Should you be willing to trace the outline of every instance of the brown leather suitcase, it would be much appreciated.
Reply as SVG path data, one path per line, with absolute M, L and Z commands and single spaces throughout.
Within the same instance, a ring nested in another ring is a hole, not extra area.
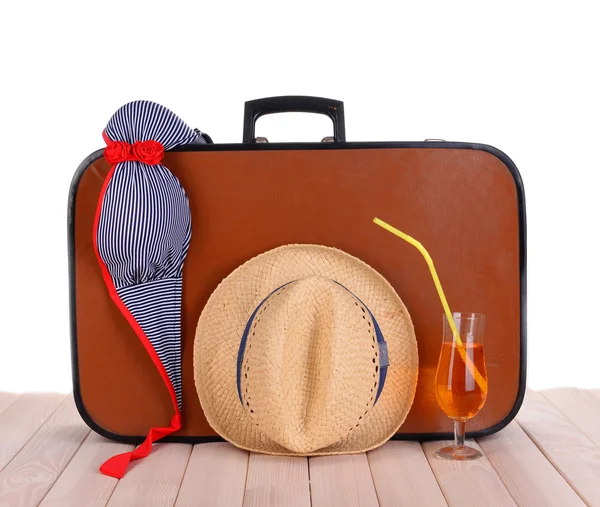
M 415 249 L 372 223 L 378 216 L 419 240 L 431 253 L 453 311 L 476 311 L 488 315 L 484 344 L 490 388 L 485 406 L 467 426 L 470 436 L 483 436 L 497 431 L 514 419 L 524 397 L 526 365 L 526 242 L 524 189 L 516 166 L 504 153 L 488 145 L 439 141 L 370 143 L 346 142 L 342 102 L 306 97 L 278 97 L 246 102 L 243 144 L 187 145 L 165 153 L 165 164 L 178 178 L 189 196 L 194 231 L 184 269 L 182 339 L 183 375 L 182 429 L 163 441 L 196 442 L 220 440 L 206 422 L 195 391 L 192 360 L 195 329 L 204 304 L 219 282 L 243 262 L 269 249 L 294 242 L 335 246 L 367 262 L 389 280 L 408 308 L 414 323 L 419 352 L 419 380 L 413 408 L 395 438 L 424 440 L 451 437 L 452 425 L 436 403 L 433 384 L 442 337 L 442 308 L 425 261 Z M 97 201 L 109 167 L 100 149 L 86 158 L 77 170 L 70 189 L 68 219 L 72 362 L 74 395 L 81 416 L 92 429 L 108 438 L 131 443 L 141 441 L 151 426 L 168 425 L 173 412 L 170 397 L 152 361 L 107 292 L 93 248 L 92 231 Z M 317 143 L 257 143 L 254 134 L 255 120 L 263 114 L 283 111 L 303 111 L 327 114 L 334 122 L 334 136 Z

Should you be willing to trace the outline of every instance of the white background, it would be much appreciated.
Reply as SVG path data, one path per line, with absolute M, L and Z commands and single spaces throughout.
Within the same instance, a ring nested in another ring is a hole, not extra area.
M 344 100 L 348 141 L 421 140 L 428 138 L 488 143 L 506 152 L 520 169 L 526 189 L 529 257 L 528 325 L 529 385 L 535 388 L 554 386 L 600 387 L 600 277 L 599 258 L 600 35 L 596 2 L 444 2 L 392 2 L 385 6 L 376 2 L 223 2 L 93 2 L 2 2 L 0 12 L 1 271 L 0 390 L 70 390 L 66 212 L 68 188 L 75 169 L 89 153 L 103 146 L 101 132 L 114 110 L 132 99 L 149 99 L 163 104 L 219 142 L 241 142 L 243 101 L 268 96 L 290 94 L 314 95 Z M 330 132 L 329 119 L 311 116 L 293 119 L 270 117 L 259 121 L 258 133 L 274 140 L 319 140 Z

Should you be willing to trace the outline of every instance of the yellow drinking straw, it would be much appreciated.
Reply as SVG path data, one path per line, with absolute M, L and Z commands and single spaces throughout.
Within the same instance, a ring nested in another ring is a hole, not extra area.
M 482 391 L 487 393 L 487 381 L 480 373 L 472 361 L 470 357 L 467 356 L 466 351 L 459 334 L 456 328 L 454 320 L 448 304 L 438 276 L 431 257 L 422 244 L 410 236 L 397 229 L 378 218 L 374 218 L 374 223 L 378 225 L 414 246 L 423 256 L 429 268 L 442 305 L 457 344 L 457 350 Z

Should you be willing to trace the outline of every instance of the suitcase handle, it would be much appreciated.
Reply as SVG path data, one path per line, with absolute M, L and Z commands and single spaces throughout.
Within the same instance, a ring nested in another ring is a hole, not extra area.
M 344 109 L 343 102 L 331 99 L 307 96 L 279 96 L 253 100 L 245 102 L 243 137 L 243 143 L 255 143 L 255 126 L 257 119 L 264 115 L 269 114 L 287 112 L 303 112 L 321 114 L 328 116 L 333 121 L 334 134 L 333 138 L 334 142 L 345 142 L 345 130 Z

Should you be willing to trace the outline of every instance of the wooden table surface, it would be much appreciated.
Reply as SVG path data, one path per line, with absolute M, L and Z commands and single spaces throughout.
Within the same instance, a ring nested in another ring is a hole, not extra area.
M 97 468 L 104 460 L 132 447 L 107 440 L 90 431 L 79 417 L 71 395 L 0 393 L 0 506 L 12 507 L 41 505 L 46 507 L 151 506 L 278 506 L 348 507 L 359 506 L 557 506 L 600 505 L 600 391 L 564 388 L 538 392 L 528 391 L 525 402 L 516 419 L 500 432 L 470 443 L 484 452 L 484 458 L 473 462 L 453 462 L 437 458 L 434 451 L 446 442 L 389 442 L 376 450 L 361 455 L 310 458 L 271 457 L 242 451 L 226 443 L 193 445 L 181 444 L 157 444 L 149 457 L 133 464 L 122 481 L 100 475 Z

